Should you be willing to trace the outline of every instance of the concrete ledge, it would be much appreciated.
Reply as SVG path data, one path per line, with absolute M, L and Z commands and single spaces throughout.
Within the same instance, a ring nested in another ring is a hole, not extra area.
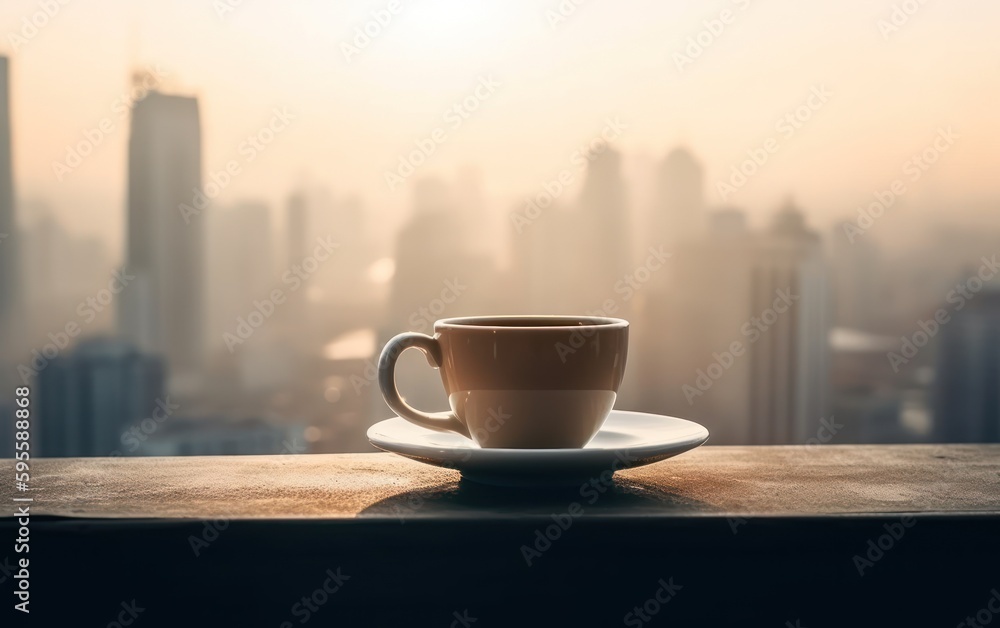
M 612 483 L 592 485 L 593 492 L 502 490 L 459 482 L 458 474 L 383 454 L 200 458 L 35 460 L 32 469 L 31 571 L 32 621 L 42 625 L 112 625 L 125 602 L 144 607 L 134 626 L 300 626 L 305 619 L 318 625 L 461 626 L 460 617 L 476 617 L 475 626 L 739 625 L 743 626 L 956 625 L 986 607 L 1000 580 L 1000 445 L 936 446 L 705 447 L 662 463 L 617 474 Z M 659 594 L 665 583 L 674 593 L 644 620 L 634 612 Z M 0 538 L 15 539 L 18 520 L 0 516 Z M 302 598 L 327 600 L 306 616 Z M 5 482 L 0 493 L 8 516 L 12 494 Z M 323 587 L 342 576 L 340 589 L 328 594 Z

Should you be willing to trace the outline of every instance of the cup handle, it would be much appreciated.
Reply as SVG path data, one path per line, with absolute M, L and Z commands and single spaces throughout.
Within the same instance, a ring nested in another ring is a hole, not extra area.
M 442 361 L 441 347 L 437 338 L 414 332 L 408 332 L 396 336 L 389 340 L 381 352 L 378 364 L 378 381 L 383 396 L 388 406 L 399 416 L 417 425 L 436 431 L 448 431 L 458 433 L 471 439 L 467 426 L 451 411 L 431 413 L 420 411 L 407 404 L 400 396 L 394 381 L 394 372 L 397 361 L 402 352 L 411 347 L 416 348 L 424 353 L 429 364 L 435 368 L 440 368 Z

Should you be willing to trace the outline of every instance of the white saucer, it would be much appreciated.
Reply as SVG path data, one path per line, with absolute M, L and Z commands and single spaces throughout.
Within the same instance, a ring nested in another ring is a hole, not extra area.
M 611 478 L 609 472 L 625 468 L 647 465 L 679 454 L 699 446 L 709 438 L 709 431 L 699 424 L 679 418 L 636 412 L 615 410 L 611 412 L 598 434 L 583 449 L 483 449 L 469 439 L 457 434 L 427 430 L 398 417 L 380 422 L 369 428 L 367 435 L 374 447 L 425 463 L 460 470 L 464 479 L 497 486 L 561 486 L 587 483 L 590 479 Z

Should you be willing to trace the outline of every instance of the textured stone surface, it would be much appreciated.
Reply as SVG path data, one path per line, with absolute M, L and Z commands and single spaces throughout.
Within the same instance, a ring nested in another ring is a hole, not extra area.
M 591 505 L 576 488 L 560 492 L 493 489 L 459 481 L 459 473 L 421 464 L 389 454 L 304 455 L 149 458 L 42 459 L 32 461 L 33 514 L 94 518 L 257 518 L 450 517 L 498 518 L 548 515 L 558 503 L 582 502 L 589 516 L 651 517 L 864 514 L 903 512 L 938 513 L 1000 513 L 1000 445 L 923 445 L 915 446 L 705 447 L 654 465 L 617 473 L 612 487 Z M 1 515 L 12 515 L 12 481 L 0 484 Z M 13 477 L 13 460 L 0 461 L 6 477 Z

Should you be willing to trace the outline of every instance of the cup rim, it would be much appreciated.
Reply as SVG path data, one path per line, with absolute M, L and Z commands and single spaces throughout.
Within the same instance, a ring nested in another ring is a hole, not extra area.
M 600 328 L 621 329 L 628 328 L 629 324 L 627 320 L 618 318 L 584 315 L 488 315 L 484 316 L 475 316 L 455 317 L 437 320 L 434 324 L 434 329 L 453 329 L 495 331 L 567 331 Z M 565 325 L 556 324 L 534 325 L 489 324 L 489 321 L 496 321 L 515 322 L 520 320 L 525 322 L 542 320 L 555 322 L 566 321 Z

